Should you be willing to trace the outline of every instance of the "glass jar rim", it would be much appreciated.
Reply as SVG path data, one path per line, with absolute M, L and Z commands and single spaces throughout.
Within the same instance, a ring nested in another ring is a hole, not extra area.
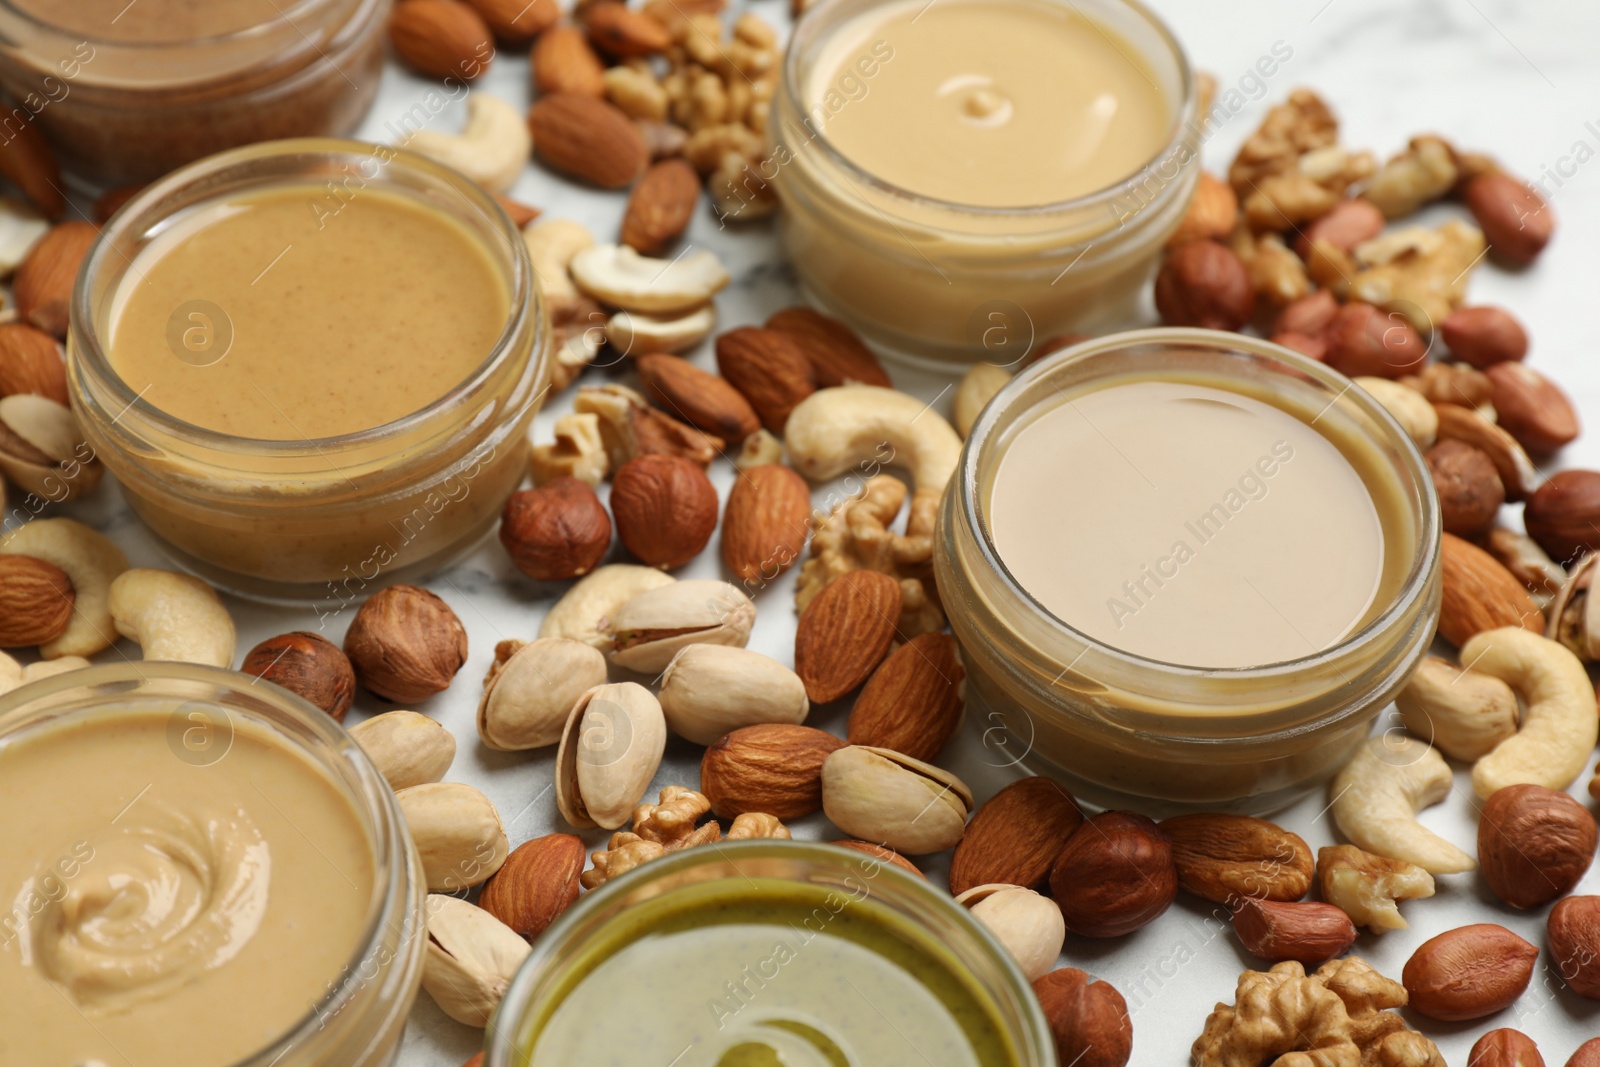
M 306 729 L 353 773 L 360 792 L 341 782 L 372 838 L 375 878 L 366 919 L 356 949 L 325 993 L 282 1035 L 228 1067 L 272 1067 L 290 1049 L 324 1026 L 324 1019 L 337 1014 L 336 1007 L 359 988 L 361 965 L 381 939 L 397 886 L 387 872 L 412 863 L 407 832 L 392 789 L 354 738 L 333 718 L 295 693 L 264 680 L 223 668 L 169 661 L 132 661 L 70 670 L 34 681 L 0 695 L 0 742 L 14 731 L 17 714 L 71 690 L 104 689 L 110 701 L 143 683 L 169 683 L 176 689 L 199 683 L 223 693 L 244 693 L 289 715 L 297 727 Z M 306 746 L 291 736 L 287 742 L 300 750 Z M 25 732 L 37 722 L 33 719 L 19 727 Z M 36 709 L 48 716 L 48 704 Z M 184 700 L 204 700 L 189 694 Z
M 540 981 L 545 972 L 568 961 L 567 941 L 591 939 L 603 926 L 590 931 L 582 929 L 591 913 L 599 912 L 642 887 L 705 867 L 721 865 L 735 869 L 727 880 L 737 880 L 740 860 L 784 860 L 836 867 L 842 873 L 859 870 L 862 862 L 877 862 L 874 880 L 886 877 L 895 890 L 962 925 L 974 937 L 1015 990 L 1029 993 L 1020 999 L 1025 1023 L 1033 1032 L 1027 1036 L 1053 1054 L 1054 1047 L 1044 1015 L 1019 964 L 992 933 L 953 898 L 936 890 L 928 881 L 872 856 L 819 841 L 769 839 L 720 842 L 714 846 L 681 850 L 645 864 L 585 894 L 542 933 L 512 979 L 487 1028 L 486 1067 L 514 1067 L 517 1044 L 523 1037 L 511 1024 L 529 1012 Z
M 85 34 L 71 33 L 90 44 L 114 49 L 145 50 L 167 49 L 178 46 L 200 48 L 247 41 L 266 35 L 275 24 L 282 21 L 293 26 L 292 18 L 305 16 L 318 10 L 333 7 L 343 0 L 291 0 L 271 18 L 235 31 L 194 38 L 165 38 L 150 40 L 126 40 Z M 54 34 L 68 33 L 64 27 L 47 19 L 43 16 L 19 7 L 14 0 L 0 0 L 0 8 L 44 32 Z
M 1398 620 L 1413 613 L 1428 595 L 1442 527 L 1436 497 L 1431 493 L 1418 493 L 1420 508 L 1417 549 L 1395 597 L 1377 615 L 1327 648 L 1295 659 L 1247 667 L 1207 667 L 1173 663 L 1118 649 L 1076 628 L 1052 613 L 1014 577 L 996 549 L 981 508 L 980 459 L 990 438 L 1032 384 L 1063 367 L 1120 350 L 1148 346 L 1167 346 L 1241 352 L 1272 359 L 1329 391 L 1334 403 L 1347 396 L 1371 425 L 1384 431 L 1383 443 L 1401 454 L 1408 475 L 1420 485 L 1428 485 L 1427 467 L 1417 446 L 1389 412 L 1356 383 L 1318 361 L 1271 342 L 1231 332 L 1182 327 L 1160 327 L 1117 333 L 1079 343 L 1044 358 L 1013 377 L 992 399 L 973 426 L 964 445 L 957 473 L 957 505 L 985 566 L 994 573 L 1013 600 L 1046 628 L 1064 631 L 1088 651 L 1128 668 L 1157 672 L 1174 679 L 1240 679 L 1260 682 L 1287 679 L 1362 651 L 1382 642 Z
M 1156 32 L 1175 60 L 1182 94 L 1174 113 L 1170 135 L 1152 157 L 1121 181 L 1100 190 L 1048 204 L 1000 207 L 967 204 L 918 194 L 880 178 L 839 150 L 821 130 L 811 130 L 805 143 L 820 146 L 830 163 L 890 198 L 910 205 L 978 217 L 1037 217 L 1080 212 L 1106 205 L 1112 206 L 1138 188 L 1145 173 L 1185 151 L 1186 132 L 1198 103 L 1196 75 L 1185 48 L 1168 24 L 1141 0 L 1112 0 L 1133 12 Z M 800 67 L 801 46 L 820 31 L 821 17 L 853 0 L 827 0 L 807 12 L 808 17 L 796 24 L 782 59 L 782 81 L 785 95 L 801 107 L 805 98 Z M 893 0 L 855 0 L 863 5 Z
M 498 370 L 508 347 L 531 319 L 536 336 L 546 313 L 542 293 L 534 283 L 531 263 L 517 228 L 492 194 L 454 169 L 415 152 L 378 143 L 342 138 L 293 138 L 258 143 L 217 153 L 185 166 L 153 182 L 124 204 L 101 228 L 84 259 L 72 293 L 69 314 L 75 360 L 81 360 L 122 406 L 113 422 L 133 409 L 174 439 L 230 452 L 245 449 L 281 456 L 301 456 L 345 451 L 374 443 L 418 427 L 483 386 Z M 380 167 L 398 165 L 443 183 L 461 197 L 466 206 L 486 220 L 509 248 L 511 286 L 507 322 L 482 361 L 449 391 L 415 411 L 377 426 L 331 437 L 273 440 L 226 434 L 182 420 L 144 400 L 114 369 L 95 319 L 89 282 L 116 250 L 115 242 L 150 205 L 216 173 L 258 162 L 294 156 L 317 157 L 348 159 L 376 159 Z

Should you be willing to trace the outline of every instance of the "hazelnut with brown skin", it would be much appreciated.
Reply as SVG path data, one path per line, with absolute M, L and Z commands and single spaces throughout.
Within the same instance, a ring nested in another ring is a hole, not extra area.
M 1593 862 L 1597 845 L 1597 824 L 1587 809 L 1568 794 L 1537 785 L 1524 784 L 1505 787 L 1492 794 L 1483 807 L 1478 834 L 1478 850 L 1481 871 L 1490 888 L 1505 902 L 1517 908 L 1537 907 L 1565 895 L 1575 887 Z
M 270 638 L 256 645 L 245 657 L 240 670 L 273 683 L 300 696 L 327 713 L 336 721 L 342 722 L 353 701 L 355 676 L 351 661 L 340 648 L 315 633 L 297 631 Z
M 1600 471 L 1575 469 L 1556 472 L 1529 496 L 1524 511 L 1524 523 L 1528 533 L 1556 562 L 1569 563 L 1582 553 L 1600 547 Z
M 1121 936 L 1145 926 L 1166 911 L 1176 899 L 1178 882 L 1171 841 L 1155 822 L 1143 815 L 1109 810 L 1088 820 L 1074 832 L 1057 858 L 1050 876 L 1051 893 L 1060 907 L 1068 930 L 1081 936 L 1101 938 Z
M 1488 529 L 1494 522 L 1505 499 L 1504 487 L 1492 462 L 1481 450 L 1455 440 L 1445 440 L 1428 449 L 1425 458 L 1437 491 L 1444 530 L 1470 540 Z
M 677 568 L 690 561 L 704 549 L 717 527 L 719 505 L 716 491 L 703 470 L 687 459 L 661 454 L 646 454 L 627 462 L 615 475 L 610 499 L 619 535 L 625 546 L 643 563 L 663 569 Z
M 1157 276 L 1154 289 L 1156 305 L 1164 322 L 1174 326 L 1188 326 L 1221 330 L 1238 330 L 1252 319 L 1255 308 L 1255 291 L 1248 269 L 1234 252 L 1216 241 L 1198 240 L 1181 245 L 1166 257 Z
M 611 543 L 611 519 L 591 486 L 573 477 L 562 477 L 536 489 L 520 491 L 509 497 L 502 515 L 500 539 L 518 570 L 536 581 L 556 581 L 579 577 L 593 569 L 603 558 Z
M 425 589 L 401 584 L 382 589 L 361 606 L 346 635 L 344 646 L 362 686 L 379 697 L 399 703 L 416 703 L 445 690 L 468 657 L 467 633 L 456 615 L 443 600 Z
M 1053 1035 L 1059 1063 L 1076 1067 L 1125 1067 L 1131 1058 L 1133 1030 L 1125 999 L 1109 982 L 1092 980 L 1084 971 L 1070 967 L 1051 971 L 1031 983 Z

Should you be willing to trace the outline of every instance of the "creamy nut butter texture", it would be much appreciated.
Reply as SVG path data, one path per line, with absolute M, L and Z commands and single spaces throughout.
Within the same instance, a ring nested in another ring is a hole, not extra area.
M 819 101 L 842 85 L 865 84 L 865 93 L 820 122 L 822 131 L 845 157 L 881 180 L 923 197 L 982 207 L 1026 207 L 1056 203 L 1099 190 L 1128 177 L 1151 159 L 1170 134 L 1171 112 L 1139 52 L 1114 31 L 1093 22 L 1074 7 L 1029 0 L 907 0 L 859 16 L 836 33 L 813 69 L 806 96 Z M 882 64 L 868 81 L 856 67 L 860 56 L 877 56 Z
M 378 189 L 331 193 L 326 186 L 305 183 L 264 190 L 211 203 L 181 218 L 141 251 L 110 309 L 109 355 L 113 368 L 148 403 L 186 422 L 229 435 L 267 440 L 321 439 L 365 430 L 412 414 L 465 380 L 490 354 L 508 319 L 509 298 L 499 272 L 481 241 L 453 219 L 407 195 Z
M 1019 583 L 1055 615 L 1081 632 L 1125 652 L 1161 661 L 1204 667 L 1244 667 L 1296 659 L 1323 651 L 1370 619 L 1382 589 L 1399 581 L 1385 548 L 1384 520 L 1374 500 L 1374 472 L 1363 472 L 1313 425 L 1259 398 L 1190 382 L 1129 381 L 1066 397 L 1014 432 L 994 475 L 988 512 L 997 553 Z
M 204 766 L 179 758 L 184 746 L 173 742 L 173 712 L 101 710 L 15 736 L 0 751 L 0 896 L 0 1063 L 52 1067 L 94 1063 L 112 1067 L 214 1067 L 235 1063 L 273 1042 L 316 1010 L 364 943 L 375 878 L 372 843 L 351 801 L 326 773 L 267 729 L 236 717 L 227 754 Z

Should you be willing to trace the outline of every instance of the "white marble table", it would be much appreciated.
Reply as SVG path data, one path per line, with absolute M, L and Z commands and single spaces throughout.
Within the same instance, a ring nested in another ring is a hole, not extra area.
M 1170 20 L 1198 66 L 1254 99 L 1216 132 L 1205 153 L 1210 168 L 1220 171 L 1268 106 L 1297 84 L 1316 87 L 1337 107 L 1348 143 L 1390 154 L 1415 133 L 1434 130 L 1466 146 L 1490 151 L 1523 175 L 1542 180 L 1561 222 L 1557 238 L 1535 269 L 1516 276 L 1489 267 L 1474 276 L 1472 300 L 1509 306 L 1527 322 L 1534 342 L 1529 360 L 1564 385 L 1596 427 L 1600 427 L 1600 358 L 1591 348 L 1600 332 L 1594 279 L 1600 274 L 1600 164 L 1575 161 L 1600 154 L 1600 69 L 1592 52 L 1600 36 L 1600 5 L 1564 0 L 1525 5 L 1506 0 L 1235 0 L 1228 4 L 1149 0 Z M 450 777 L 481 787 L 501 809 L 514 844 L 563 827 L 549 792 L 553 754 L 490 753 L 476 742 L 473 710 L 497 640 L 531 637 L 560 589 L 526 581 L 493 541 L 428 584 L 460 614 L 470 634 L 471 658 L 449 691 L 420 706 L 455 732 L 461 747 Z M 1186 897 L 1163 918 L 1131 937 L 1108 942 L 1070 939 L 1063 960 L 1113 982 L 1129 1000 L 1135 1027 L 1134 1065 L 1181 1065 L 1215 1001 L 1230 1001 L 1238 971 L 1258 964 L 1237 946 L 1224 919 Z M 1552 1067 L 1562 1064 L 1582 1040 L 1600 1033 L 1600 1005 L 1568 994 L 1542 963 L 1533 986 L 1515 1007 L 1493 1018 L 1470 1024 L 1424 1023 L 1450 1063 L 1463 1066 L 1473 1040 L 1491 1028 L 1514 1025 L 1537 1039 Z M 796 300 L 792 279 L 769 228 L 725 229 L 704 209 L 695 220 L 688 240 L 716 251 L 734 272 L 734 284 L 718 300 L 722 328 L 754 323 Z M 1499 904 L 1473 875 L 1442 877 L 1437 898 L 1405 906 L 1412 930 L 1361 939 L 1354 950 L 1394 977 L 1416 946 L 1435 933 L 1473 921 L 1500 922 L 1542 946 L 1544 909 L 1525 915 Z M 512 193 L 552 215 L 579 219 L 604 240 L 615 238 L 624 197 L 585 189 L 530 165 Z M 450 1021 L 423 994 L 413 1014 L 400 1061 L 401 1067 L 455 1067 L 479 1047 L 482 1034 Z M 69 511 L 113 534 L 137 564 L 161 565 L 159 554 L 111 488 Z M 753 648 L 787 661 L 793 653 L 792 574 L 761 594 Z M 388 141 L 388 126 L 434 86 L 390 66 L 362 135 Z M 272 633 L 317 627 L 312 612 L 233 603 L 242 651 Z M 1423 816 L 1425 823 L 1468 849 L 1476 838 L 1472 791 L 1462 770 L 1455 796 Z M 529 99 L 525 57 L 503 54 L 478 89 L 520 105 Z M 1282 816 L 1315 847 L 1335 840 L 1322 798 L 1313 796 Z M 655 786 L 696 781 L 700 749 L 674 740 Z M 975 752 L 948 762 L 986 797 L 1005 781 Z M 932 400 L 950 383 L 925 374 L 894 369 L 897 385 Z M 1600 431 L 1568 448 L 1559 465 L 1600 467 Z M 1264 85 L 1251 68 L 1280 41 L 1293 54 Z M 681 576 L 721 577 L 716 543 Z M 786 0 L 737 1 L 777 23 L 786 21 Z M 362 693 L 350 722 L 386 708 Z M 538 417 L 541 430 L 570 405 L 570 392 Z M 817 816 L 796 827 L 797 836 L 819 836 L 827 829 Z M 843 713 L 827 710 L 813 724 L 842 730 Z M 1591 870 L 1577 892 L 1600 893 L 1600 870 Z M 443 129 L 460 118 L 459 101 L 437 118 Z M 724 465 L 712 474 L 724 496 L 732 477 Z M 692 357 L 703 366 L 715 366 L 707 344 Z M 589 380 L 608 380 L 626 369 L 590 371 Z M 348 619 L 331 623 L 327 636 L 338 642 Z M 1455 208 L 1438 208 L 1424 218 L 1443 217 Z M 971 735 L 952 744 L 977 749 Z

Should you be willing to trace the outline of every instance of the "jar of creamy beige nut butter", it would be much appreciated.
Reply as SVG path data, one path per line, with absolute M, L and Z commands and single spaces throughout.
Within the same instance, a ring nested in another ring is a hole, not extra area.
M 552 355 L 542 305 L 522 237 L 491 195 L 456 172 L 407 151 L 353 141 L 294 140 L 257 145 L 207 158 L 151 185 L 108 222 L 85 262 L 71 305 L 69 388 L 89 443 L 118 480 L 129 503 L 180 565 L 227 589 L 255 597 L 349 601 L 390 582 L 434 569 L 487 535 L 527 468 L 526 428 L 544 395 Z
M 808 10 L 791 37 L 769 126 L 774 149 L 761 177 L 775 182 L 783 203 L 780 225 L 789 258 L 813 303 L 850 323 L 888 353 L 945 363 L 993 361 L 1057 334 L 1103 332 L 1132 320 L 1163 244 L 1181 219 L 1196 180 L 1199 126 L 1193 73 L 1179 43 L 1155 15 L 1131 0 L 830 0 Z
M 291 137 L 347 135 L 362 120 L 377 93 L 384 55 L 383 32 L 391 0 L 0 0 L 0 85 L 22 113 L 32 116 L 68 167 L 87 172 L 98 183 L 146 181 L 207 155 L 255 142 Z
M 0 697 L 0 965 L 0 1061 L 7 1064 L 193 1067 L 385 1067 L 392 1063 L 419 982 L 425 948 L 422 869 L 393 793 L 352 739 L 327 715 L 286 691 L 230 671 L 173 663 L 148 662 L 88 668 L 37 682 Z
M 1290 350 L 1235 333 L 1155 328 L 1076 345 L 1023 371 L 989 404 L 966 441 L 957 474 L 942 503 L 935 552 L 936 579 L 954 632 L 964 649 L 975 714 L 987 717 L 990 762 L 1018 762 L 1062 778 L 1093 803 L 1155 811 L 1195 808 L 1269 812 L 1314 789 L 1347 760 L 1431 644 L 1439 609 L 1439 517 L 1427 470 L 1415 445 L 1379 404 L 1345 377 Z

